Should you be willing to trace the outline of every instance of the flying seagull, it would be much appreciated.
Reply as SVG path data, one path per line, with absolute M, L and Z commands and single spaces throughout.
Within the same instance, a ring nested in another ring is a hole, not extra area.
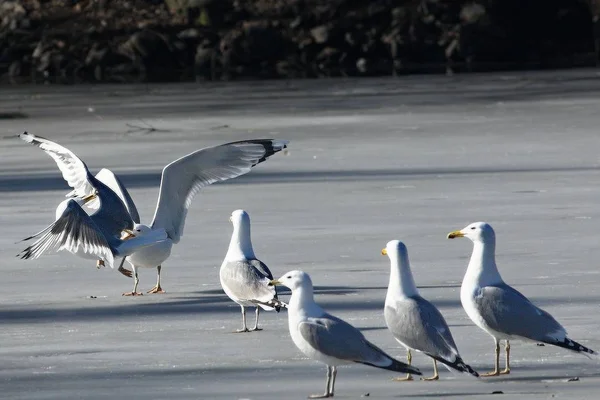
M 66 250 L 81 257 L 95 259 L 101 264 L 108 262 L 112 268 L 115 256 L 124 257 L 139 248 L 166 239 L 166 235 L 155 235 L 142 240 L 128 241 L 122 240 L 121 236 L 130 232 L 134 225 L 132 214 L 137 217 L 137 210 L 130 208 L 124 201 L 130 197 L 116 176 L 110 170 L 102 170 L 94 177 L 90 172 L 84 162 L 68 149 L 45 138 L 25 132 L 18 136 L 23 140 L 40 148 L 53 158 L 68 184 L 73 190 L 67 194 L 68 198 L 59 204 L 55 213 L 55 222 L 46 228 L 24 240 L 38 239 L 18 255 L 24 259 L 35 259 L 51 249 Z M 83 209 L 84 205 L 92 210 L 90 215 Z M 119 190 L 118 195 L 111 187 Z

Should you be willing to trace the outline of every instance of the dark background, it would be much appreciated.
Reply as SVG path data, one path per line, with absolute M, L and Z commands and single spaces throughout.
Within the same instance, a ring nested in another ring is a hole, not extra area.
M 538 69 L 597 65 L 600 31 L 596 22 L 600 9 L 594 0 L 422 0 L 418 1 L 386 0 L 357 1 L 352 0 L 132 0 L 42 1 L 0 0 L 0 83 L 58 83 L 223 80 L 396 75 L 414 73 L 459 73 L 508 69 Z

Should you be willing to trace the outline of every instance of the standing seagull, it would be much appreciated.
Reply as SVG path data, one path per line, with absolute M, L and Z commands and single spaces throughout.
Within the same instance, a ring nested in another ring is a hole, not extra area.
M 390 276 L 384 311 L 386 323 L 396 339 L 401 344 L 407 349 L 407 357 L 409 366 L 412 360 L 411 350 L 425 353 L 433 359 L 434 375 L 429 378 L 420 378 L 429 381 L 439 379 L 437 361 L 460 372 L 468 373 L 478 378 L 478 374 L 469 365 L 465 364 L 460 356 L 449 328 L 443 316 L 433 304 L 421 297 L 415 284 L 411 270 L 406 246 L 401 241 L 391 240 L 382 251 L 382 255 L 388 255 L 390 262 Z M 409 373 L 405 378 L 395 378 L 396 381 L 413 380 Z
M 291 337 L 296 346 L 308 357 L 327 364 L 327 377 L 326 390 L 323 395 L 312 395 L 308 398 L 326 398 L 334 396 L 334 387 L 337 370 L 337 366 L 346 364 L 359 363 L 393 371 L 421 375 L 418 369 L 396 360 L 368 341 L 359 330 L 341 319 L 327 313 L 314 301 L 312 280 L 309 275 L 301 271 L 296 270 L 287 273 L 277 280 L 270 281 L 272 285 L 282 285 L 290 288 L 292 292 L 288 307 L 288 313 L 289 329 Z
M 493 337 L 495 344 L 495 371 L 480 376 L 496 376 L 510 373 L 510 340 L 526 340 L 550 344 L 588 356 L 598 356 L 598 353 L 568 338 L 565 328 L 548 313 L 532 304 L 526 297 L 503 281 L 495 264 L 495 233 L 491 226 L 484 222 L 474 222 L 461 230 L 451 232 L 446 236 L 450 239 L 464 237 L 468 238 L 475 244 L 461 288 L 461 302 L 467 314 L 475 324 Z M 500 340 L 505 340 L 506 364 L 504 370 L 499 371 Z
M 220 269 L 220 279 L 223 290 L 232 300 L 241 306 L 242 318 L 242 328 L 236 332 L 247 332 L 260 330 L 258 326 L 259 312 L 260 308 L 270 311 L 274 309 L 279 313 L 280 307 L 276 290 L 273 286 L 269 286 L 269 282 L 273 279 L 272 273 L 264 263 L 257 259 L 254 253 L 251 240 L 250 217 L 244 210 L 235 210 L 230 217 L 233 227 L 233 232 L 228 250 Z M 246 307 L 256 307 L 254 328 L 248 330 L 246 322 Z
M 115 256 L 128 255 L 137 243 L 147 245 L 151 240 L 127 242 L 126 246 L 120 238 L 123 231 L 128 232 L 134 225 L 132 214 L 137 217 L 137 210 L 126 203 L 130 197 L 118 179 L 108 170 L 103 169 L 94 177 L 90 172 L 84 162 L 68 149 L 45 138 L 25 132 L 18 136 L 23 140 L 40 148 L 54 159 L 64 178 L 73 190 L 67 195 L 68 199 L 60 203 L 57 208 L 55 222 L 48 227 L 24 240 L 39 239 L 19 254 L 20 258 L 34 259 L 51 249 L 66 250 L 81 257 L 97 259 L 101 266 L 106 261 L 112 266 Z M 83 206 L 90 207 L 94 211 L 89 215 L 84 211 Z M 166 239 L 166 235 L 154 235 L 157 240 Z
M 164 293 L 160 283 L 160 278 L 162 263 L 169 257 L 173 243 L 178 243 L 182 235 L 187 212 L 193 198 L 200 189 L 213 183 L 230 179 L 247 173 L 255 166 L 274 154 L 286 148 L 288 141 L 272 139 L 254 139 L 234 142 L 198 150 L 174 161 L 163 168 L 158 201 L 153 220 L 150 225 L 136 224 L 133 229 L 133 235 L 142 237 L 156 231 L 163 232 L 168 236 L 167 240 L 153 246 L 146 247 L 128 257 L 127 261 L 132 265 L 134 280 L 133 291 L 122 294 L 129 296 L 141 295 L 137 290 L 139 280 L 137 271 L 139 267 L 150 268 L 157 268 L 157 284 L 147 293 Z

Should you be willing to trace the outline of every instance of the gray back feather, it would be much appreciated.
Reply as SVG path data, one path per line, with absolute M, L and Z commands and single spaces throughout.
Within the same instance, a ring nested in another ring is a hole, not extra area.
M 304 339 L 314 348 L 318 351 L 328 356 L 343 360 L 350 361 L 373 364 L 377 364 L 390 359 L 387 355 L 368 341 L 359 330 L 346 322 L 330 314 L 326 314 L 319 318 L 310 318 L 306 321 L 299 323 L 298 329 Z
M 220 275 L 221 279 L 227 287 L 238 299 L 248 301 L 258 300 L 264 302 L 276 298 L 276 292 L 273 286 L 268 286 L 269 281 L 273 278 L 271 274 L 267 275 L 262 271 L 263 267 L 259 268 L 255 266 L 258 263 L 266 268 L 267 267 L 258 260 L 244 260 L 242 261 L 228 261 L 221 266 Z
M 480 296 L 475 297 L 476 307 L 488 326 L 496 331 L 541 341 L 549 338 L 548 334 L 554 334 L 558 332 L 566 332 L 563 326 L 559 323 L 547 312 L 538 308 L 519 292 L 505 283 L 497 285 L 484 287 Z
M 452 362 L 458 354 L 457 348 L 449 328 L 443 316 L 435 306 L 420 296 L 399 301 L 392 306 L 386 305 L 384 312 L 386 323 L 395 338 L 409 347 L 423 352 L 429 355 L 440 357 Z

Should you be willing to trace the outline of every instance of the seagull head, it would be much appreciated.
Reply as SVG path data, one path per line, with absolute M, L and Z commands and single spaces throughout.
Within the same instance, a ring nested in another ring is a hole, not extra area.
M 229 219 L 235 227 L 238 227 L 244 225 L 249 225 L 250 221 L 250 219 L 249 214 L 245 211 L 241 209 L 240 209 L 233 211 Z
M 476 222 L 470 224 L 464 228 L 458 231 L 450 232 L 447 236 L 448 239 L 452 239 L 456 238 L 465 237 L 469 238 L 472 242 L 478 242 L 487 243 L 495 241 L 495 233 L 492 227 L 488 223 L 484 222 Z
M 135 224 L 133 228 L 134 229 L 124 229 L 122 232 L 121 240 L 126 240 L 131 238 L 134 237 L 142 236 L 152 230 L 149 226 L 142 224 Z
M 395 258 L 402 258 L 399 256 L 403 256 L 407 254 L 407 249 L 404 243 L 398 240 L 392 240 L 387 243 L 385 248 L 381 250 L 381 255 L 387 255 L 390 259 Z
M 297 270 L 293 270 L 283 275 L 278 279 L 269 281 L 269 286 L 285 286 L 293 291 L 302 287 L 308 287 L 312 288 L 312 281 L 309 275 L 303 271 Z

